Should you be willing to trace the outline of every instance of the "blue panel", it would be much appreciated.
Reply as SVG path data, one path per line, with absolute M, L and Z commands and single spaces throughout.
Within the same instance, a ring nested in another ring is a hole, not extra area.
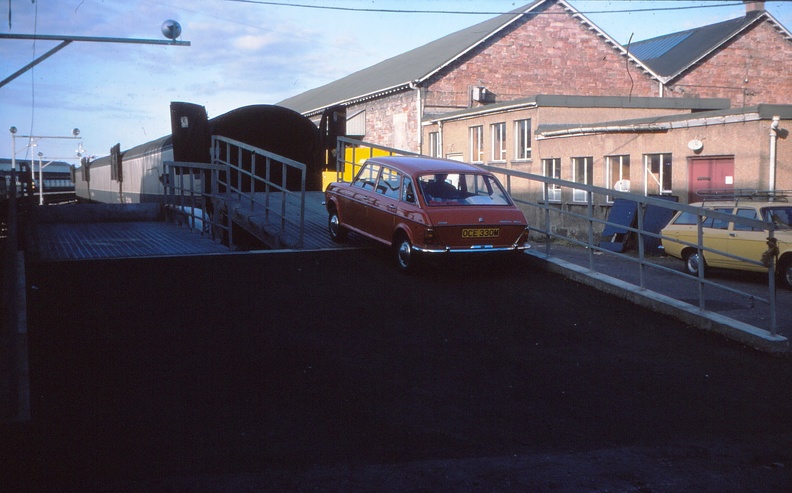
M 637 206 L 637 202 L 623 199 L 615 199 L 607 220 L 615 225 L 606 224 L 598 247 L 618 252 L 623 252 L 630 233 L 626 228 L 635 226 Z
M 675 210 L 649 205 L 644 212 L 643 229 L 648 232 L 659 233 L 668 223 L 676 212 Z M 655 237 L 643 236 L 644 250 L 646 254 L 655 254 L 660 253 L 660 248 L 661 240 Z M 652 196 L 655 198 L 678 202 L 678 197 L 674 196 Z

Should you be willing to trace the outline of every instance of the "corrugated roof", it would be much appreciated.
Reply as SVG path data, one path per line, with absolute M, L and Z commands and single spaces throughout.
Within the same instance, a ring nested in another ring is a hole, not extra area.
M 667 78 L 675 77 L 688 68 L 753 24 L 769 15 L 763 11 L 752 11 L 742 17 L 680 32 L 666 35 L 634 43 L 630 47 L 630 52 L 638 58 L 658 74 Z
M 277 104 L 304 114 L 313 114 L 336 104 L 349 104 L 409 87 L 411 83 L 424 81 L 506 27 L 553 4 L 560 4 L 576 19 L 596 30 L 606 42 L 626 53 L 626 50 L 563 0 L 536 0 L 536 1 L 460 31 L 453 33 L 427 44 L 391 58 L 320 87 L 305 92 L 282 101 Z M 642 64 L 637 57 L 631 57 L 633 62 L 640 65 L 642 69 L 649 71 L 648 67 Z

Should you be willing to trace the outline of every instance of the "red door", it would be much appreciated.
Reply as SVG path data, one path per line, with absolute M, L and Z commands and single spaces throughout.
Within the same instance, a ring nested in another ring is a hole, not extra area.
M 703 198 L 696 192 L 703 191 L 711 191 L 715 190 L 730 191 L 734 189 L 734 156 L 726 156 L 724 157 L 714 157 L 688 158 L 689 181 L 688 182 L 688 203 L 701 202 Z

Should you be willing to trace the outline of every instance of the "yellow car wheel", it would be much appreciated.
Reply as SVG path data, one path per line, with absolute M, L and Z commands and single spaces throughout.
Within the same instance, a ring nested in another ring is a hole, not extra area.
M 699 276 L 699 270 L 702 270 L 702 275 L 706 275 L 706 263 L 697 250 L 687 250 L 683 255 L 685 270 L 688 274 L 695 276 Z

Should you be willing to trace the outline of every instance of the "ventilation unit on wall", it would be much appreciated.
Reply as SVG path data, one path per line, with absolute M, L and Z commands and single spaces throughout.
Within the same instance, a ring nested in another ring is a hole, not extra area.
M 482 86 L 476 86 L 472 88 L 472 97 L 473 101 L 482 103 L 486 101 L 488 92 L 486 88 Z

